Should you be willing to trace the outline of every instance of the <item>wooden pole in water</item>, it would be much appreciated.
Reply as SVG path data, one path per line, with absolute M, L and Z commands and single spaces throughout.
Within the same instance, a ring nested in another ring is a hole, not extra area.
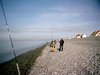
M 18 73 L 18 75 L 20 75 L 20 71 L 18 62 L 17 61 L 16 54 L 14 50 L 14 47 L 12 39 L 10 32 L 10 28 L 9 30 L 7 19 L 6 16 L 3 5 L 2 0 L 0 0 L 1 5 L 4 17 L 7 29 L 7 31 L 9 34 L 9 38 L 11 45 L 14 56 L 15 60 Z

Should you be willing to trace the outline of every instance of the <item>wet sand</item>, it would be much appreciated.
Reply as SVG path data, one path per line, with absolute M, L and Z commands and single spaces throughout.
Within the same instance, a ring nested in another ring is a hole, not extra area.
M 44 49 L 42 55 L 38 57 L 35 63 L 32 67 L 29 75 L 100 75 L 100 39 L 96 39 L 95 38 L 91 39 L 87 39 L 71 40 L 65 40 L 64 46 L 64 50 L 59 52 L 56 48 L 56 51 L 54 52 L 50 52 L 50 47 L 48 46 Z M 58 42 L 56 46 L 58 49 L 59 44 Z

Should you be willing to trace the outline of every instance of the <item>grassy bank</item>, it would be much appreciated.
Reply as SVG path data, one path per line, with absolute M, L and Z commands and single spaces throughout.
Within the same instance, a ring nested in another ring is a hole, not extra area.
M 36 50 L 32 50 L 17 57 L 17 58 L 19 65 L 21 73 L 21 75 L 28 75 L 29 72 L 32 66 L 35 62 L 36 58 L 42 54 L 42 50 L 47 46 L 45 45 L 44 45 L 40 47 L 35 49 Z M 16 66 L 15 61 L 16 60 L 11 60 L 11 61 L 4 63 L 0 64 L 0 75 L 18 75 Z

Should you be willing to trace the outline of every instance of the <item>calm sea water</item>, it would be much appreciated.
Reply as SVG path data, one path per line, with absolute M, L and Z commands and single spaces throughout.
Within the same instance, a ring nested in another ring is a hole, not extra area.
M 13 42 L 14 46 L 14 49 L 17 56 L 26 52 L 30 50 L 34 49 L 43 45 L 47 42 L 44 41 L 15 41 Z M 12 47 L 11 49 L 11 45 L 9 41 L 2 41 L 4 42 L 0 42 L 0 63 L 1 63 L 5 62 L 14 58 L 14 56 L 12 52 L 11 51 Z

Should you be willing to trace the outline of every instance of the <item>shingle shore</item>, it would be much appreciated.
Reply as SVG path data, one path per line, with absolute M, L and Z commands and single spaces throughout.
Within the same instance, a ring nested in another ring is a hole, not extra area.
M 44 49 L 42 55 L 38 57 L 36 61 L 34 66 L 32 67 L 29 75 L 100 75 L 100 41 L 93 39 L 95 40 L 88 40 L 90 41 L 84 40 L 76 40 L 78 41 L 74 40 L 65 40 L 64 49 L 64 50 L 59 52 L 57 49 L 55 52 L 50 52 L 50 47 L 48 46 Z M 58 42 L 56 46 L 58 49 Z

